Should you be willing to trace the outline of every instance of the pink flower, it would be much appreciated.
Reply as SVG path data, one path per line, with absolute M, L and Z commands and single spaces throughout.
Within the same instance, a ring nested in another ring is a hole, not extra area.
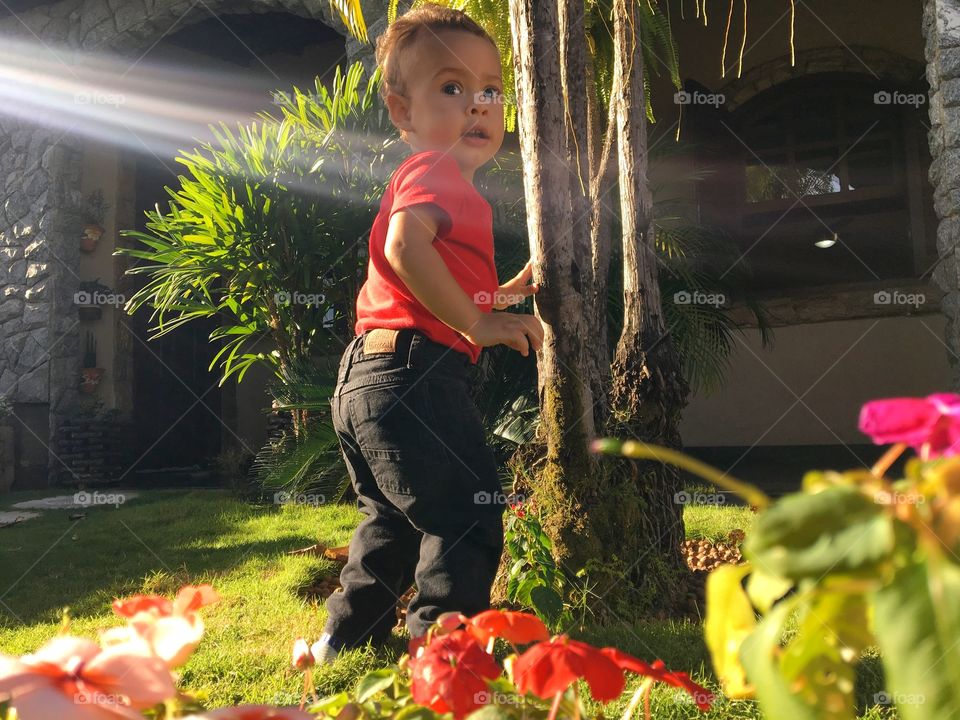
M 151 653 L 144 643 L 119 644 L 103 649 L 90 640 L 68 636 L 57 636 L 33 654 L 18 659 L 0 654 L 0 698 L 7 698 L 22 720 L 53 718 L 60 720 L 115 720 L 119 718 L 143 718 L 139 710 L 149 708 L 176 695 L 174 682 L 166 665 Z
M 199 643 L 204 631 L 204 625 L 197 611 L 202 607 L 218 601 L 219 597 L 210 585 L 183 586 L 173 601 L 156 595 L 139 595 L 113 601 L 113 608 L 116 614 L 128 618 L 128 626 L 109 629 L 100 636 L 105 647 L 120 643 L 128 643 L 140 637 L 171 669 L 183 664 Z
M 280 708 L 264 705 L 246 705 L 242 706 L 224 708 L 198 715 L 191 715 L 183 720 L 315 720 L 315 716 L 294 708 Z
M 960 453 L 960 394 L 939 393 L 922 398 L 893 398 L 877 400 L 866 403 L 861 410 L 859 421 L 860 430 L 871 437 L 876 444 L 901 443 L 909 445 L 925 460 Z

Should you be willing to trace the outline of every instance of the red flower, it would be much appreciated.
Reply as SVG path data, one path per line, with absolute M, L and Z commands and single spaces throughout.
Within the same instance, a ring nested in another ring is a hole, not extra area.
M 599 648 L 560 636 L 546 642 L 537 643 L 514 662 L 513 673 L 517 689 L 522 695 L 529 691 L 541 698 L 549 698 L 563 691 L 579 678 L 585 679 L 595 700 L 607 703 L 619 696 L 625 685 L 624 671 L 628 670 L 687 691 L 701 710 L 708 710 L 714 698 L 709 691 L 692 681 L 686 673 L 668 671 L 659 659 L 650 664 L 612 647 Z
M 924 460 L 942 456 L 960 454 L 960 395 L 941 393 L 921 398 L 891 398 L 872 401 L 863 405 L 859 419 L 859 429 L 871 437 L 876 444 L 903 443 L 911 446 Z
M 602 648 L 601 652 L 609 658 L 622 669 L 631 671 L 646 677 L 651 677 L 658 681 L 686 690 L 694 700 L 700 710 L 708 711 L 715 697 L 710 691 L 694 682 L 686 673 L 667 670 L 663 662 L 659 659 L 650 664 L 612 647 Z
M 523 502 L 519 501 L 509 503 L 509 508 L 521 519 L 525 517 L 525 511 L 523 507 Z
M 422 647 L 410 658 L 411 676 L 411 691 L 414 702 L 430 708 L 439 713 L 452 712 L 457 720 L 485 703 L 488 689 L 484 678 L 493 679 L 501 675 L 501 668 L 490 654 L 486 653 L 473 637 L 463 630 L 456 630 L 448 634 L 434 637 L 429 644 Z
M 624 672 L 612 659 L 593 646 L 562 635 L 534 645 L 517 658 L 513 666 L 515 685 L 520 695 L 530 692 L 541 698 L 549 698 L 563 691 L 579 678 L 585 679 L 595 700 L 606 703 L 620 695 L 625 683 Z
M 493 637 L 500 637 L 515 645 L 526 644 L 537 641 L 544 641 L 549 639 L 549 632 L 543 622 L 533 614 L 511 611 L 489 610 L 480 613 L 470 618 L 463 619 L 466 624 L 466 630 L 478 640 L 480 644 L 486 646 Z

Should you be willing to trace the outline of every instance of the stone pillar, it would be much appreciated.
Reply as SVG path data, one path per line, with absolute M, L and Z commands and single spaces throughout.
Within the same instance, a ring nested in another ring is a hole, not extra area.
M 78 199 L 74 189 L 79 187 L 80 159 L 77 139 L 65 135 L 59 130 L 0 115 L 0 339 L 0 395 L 8 396 L 16 411 L 15 429 L 21 439 L 49 446 L 56 427 L 76 393 L 78 345 L 77 316 L 71 300 L 78 284 L 74 275 L 79 245 L 65 227 L 65 208 Z M 24 467 L 25 458 L 18 458 L 17 473 L 31 486 L 46 484 L 47 468 Z M 48 427 L 39 427 L 29 418 L 49 417 Z M 48 460 L 52 471 L 57 448 L 50 448 Z
M 948 347 L 952 390 L 960 390 L 960 264 L 956 254 L 960 236 L 960 0 L 925 0 L 923 20 L 927 74 L 931 94 L 929 106 L 931 129 L 928 135 L 932 160 L 929 177 L 935 192 L 935 209 L 939 222 L 937 238 L 939 261 L 932 278 L 945 292 L 942 302 L 942 310 L 946 318 L 945 341 Z
M 358 41 L 349 34 L 345 35 L 346 67 L 359 60 L 363 65 L 366 72 L 364 78 L 368 77 L 376 69 L 375 54 L 375 46 L 376 38 L 387 28 L 387 0 L 361 0 L 361 8 L 367 27 L 367 34 L 370 42 L 365 44 Z

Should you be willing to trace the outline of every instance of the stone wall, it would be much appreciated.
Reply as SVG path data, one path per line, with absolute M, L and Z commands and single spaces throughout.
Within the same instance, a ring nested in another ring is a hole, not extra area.
M 960 267 L 956 254 L 957 245 L 960 240 L 960 0 L 926 0 L 924 5 L 923 30 L 926 43 L 927 77 L 931 93 L 929 107 L 930 123 L 929 140 L 932 159 L 929 178 L 935 189 L 935 208 L 939 222 L 937 245 L 940 260 L 933 274 L 934 281 L 944 290 L 942 309 L 946 318 L 945 341 L 948 345 L 952 388 L 960 388 L 960 279 Z
M 65 241 L 67 233 L 65 207 L 79 200 L 80 165 L 77 139 L 64 136 L 58 129 L 26 124 L 0 115 L 0 295 L 0 335 L 4 339 L 0 356 L 0 392 L 14 403 L 15 412 L 26 405 L 47 404 L 52 425 L 72 403 L 76 392 L 76 365 L 79 346 L 76 313 L 71 305 L 76 286 L 71 269 L 77 262 L 78 243 Z M 39 481 L 35 467 L 18 467 L 18 474 L 31 477 L 33 485 Z M 20 427 L 35 432 L 23 418 Z
M 41 476 L 53 482 L 65 464 L 58 459 L 57 429 L 77 408 L 80 353 L 79 322 L 72 298 L 77 290 L 79 253 L 76 228 L 68 227 L 66 208 L 81 201 L 83 139 L 60 130 L 0 114 L 0 353 L 0 394 L 33 413 L 44 407 L 50 411 L 47 432 L 24 419 L 16 424 L 18 433 L 48 446 L 47 468 L 18 473 L 32 485 L 42 484 Z M 200 4 L 186 0 L 65 0 L 0 18 L 0 42 L 7 38 L 42 44 L 46 49 L 67 48 L 126 56 L 135 60 L 171 31 L 215 15 L 274 12 L 286 12 L 299 17 L 320 19 L 345 35 L 349 35 L 328 3 L 303 0 L 206 0 Z M 371 39 L 385 28 L 386 0 L 366 0 L 361 3 Z M 372 45 L 362 45 L 348 36 L 346 63 L 359 58 L 372 65 Z M 117 198 L 107 198 L 107 202 L 117 208 Z M 113 353 L 114 348 L 99 348 L 100 353 Z

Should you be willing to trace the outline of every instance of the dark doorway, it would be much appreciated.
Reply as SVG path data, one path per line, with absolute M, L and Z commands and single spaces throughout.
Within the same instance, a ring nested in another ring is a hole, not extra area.
M 183 17 L 164 37 L 149 48 L 128 75 L 135 82 L 142 72 L 146 87 L 156 87 L 161 98 L 193 111 L 171 118 L 171 127 L 139 129 L 136 162 L 136 229 L 146 233 L 144 210 L 169 206 L 165 186 L 177 189 L 183 167 L 173 159 L 179 150 L 189 150 L 213 139 L 206 126 L 229 121 L 254 121 L 258 112 L 277 114 L 277 92 L 289 93 L 294 85 L 308 91 L 318 76 L 328 84 L 338 64 L 346 67 L 344 37 L 320 21 L 279 12 L 234 14 L 205 17 L 198 21 L 191 15 Z M 147 341 L 150 309 L 145 307 L 133 317 L 133 416 L 141 458 L 135 470 L 209 465 L 225 442 L 233 441 L 235 430 L 224 426 L 235 422 L 235 400 L 218 388 L 219 369 L 207 370 L 219 347 L 208 342 L 217 320 L 193 321 L 156 340 Z M 201 95 L 203 113 L 197 113 L 189 99 Z M 227 383 L 227 393 L 234 393 L 233 379 Z M 146 282 L 144 276 L 133 276 L 136 283 Z
M 216 350 L 208 341 L 209 332 L 216 326 L 216 321 L 193 321 L 160 338 L 147 340 L 151 308 L 145 307 L 134 315 L 132 323 L 136 337 L 133 342 L 134 375 L 133 396 L 133 417 L 138 447 L 136 457 L 142 457 L 135 470 L 207 465 L 220 450 L 222 425 L 220 420 L 221 394 L 218 384 L 219 374 L 207 369 Z M 165 199 L 164 185 L 176 187 L 176 176 L 160 161 L 150 157 L 138 156 L 136 176 L 136 229 L 146 233 L 144 212 Z M 138 284 L 146 279 L 136 275 Z

